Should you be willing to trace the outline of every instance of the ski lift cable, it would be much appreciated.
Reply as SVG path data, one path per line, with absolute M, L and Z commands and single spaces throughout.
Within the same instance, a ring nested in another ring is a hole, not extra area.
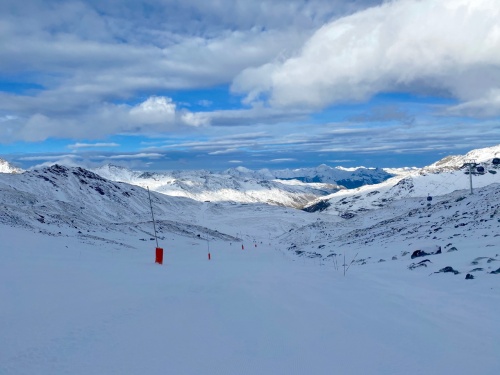
M 440 183 L 436 184 L 434 188 L 428 193 L 427 200 L 428 202 L 432 201 L 433 195 L 442 195 L 443 190 L 446 195 L 446 189 L 444 183 Z M 445 184 L 449 186 L 454 186 L 458 180 L 463 179 L 462 173 L 458 173 L 456 178 L 450 183 Z M 500 166 L 500 158 L 493 158 L 491 163 L 496 166 Z M 481 173 L 485 173 L 485 167 L 481 166 L 476 167 L 477 172 Z M 409 190 L 406 195 L 405 195 L 400 199 L 406 199 L 412 193 Z M 461 172 L 462 167 L 455 172 Z M 400 180 L 401 181 L 404 179 Z
M 438 196 L 443 195 L 443 190 L 445 195 L 446 194 L 448 193 L 446 191 L 445 184 L 441 182 L 437 184 L 436 184 L 434 188 L 428 193 L 428 197 L 430 196 L 431 198 L 436 195 Z M 459 172 L 457 176 L 451 183 L 448 184 L 447 182 L 446 186 L 454 186 L 457 181 L 463 178 L 463 177 Z
M 153 224 L 155 238 L 156 244 L 157 249 L 159 247 L 158 242 L 157 232 L 156 229 L 156 225 L 154 217 L 153 209 L 151 200 L 151 196 L 150 191 L 148 186 L 147 188 L 148 194 L 150 206 L 152 218 Z

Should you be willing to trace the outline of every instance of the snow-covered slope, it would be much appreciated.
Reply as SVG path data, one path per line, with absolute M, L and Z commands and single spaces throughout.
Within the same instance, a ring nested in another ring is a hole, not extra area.
M 442 254 L 429 257 L 433 261 L 424 268 L 435 272 L 446 266 L 450 266 L 465 274 L 476 268 L 471 266 L 477 257 L 485 257 L 490 262 L 481 262 L 483 267 L 480 273 L 484 274 L 495 270 L 500 267 L 500 183 L 494 183 L 476 190 L 472 195 L 465 189 L 437 197 L 430 201 L 420 198 L 404 198 L 384 203 L 383 207 L 373 210 L 360 209 L 347 218 L 337 217 L 338 222 L 333 226 L 320 220 L 282 236 L 281 241 L 288 244 L 288 249 L 300 255 L 327 259 L 339 253 L 349 252 L 353 258 L 359 252 L 358 262 L 365 264 L 391 260 L 403 260 L 408 267 L 412 251 L 421 249 L 431 253 L 441 246 Z M 453 254 L 457 250 L 467 250 L 467 256 Z
M 108 181 L 93 173 L 81 168 L 72 168 L 56 165 L 48 168 L 26 172 L 22 174 L 7 174 L 0 176 L 0 204 L 2 208 L 0 215 L 0 223 L 53 232 L 58 228 L 57 232 L 67 230 L 71 232 L 88 231 L 99 228 L 126 223 L 133 221 L 135 226 L 138 222 L 148 221 L 151 217 L 147 191 L 135 186 Z M 152 198 L 154 208 L 161 217 L 172 220 L 189 221 L 200 203 L 185 199 L 177 199 L 153 193 Z
M 404 198 L 423 198 L 441 196 L 459 190 L 470 190 L 470 179 L 468 168 L 460 168 L 466 160 L 475 155 L 478 165 L 473 169 L 472 180 L 473 188 L 483 187 L 493 183 L 500 183 L 500 165 L 493 163 L 500 150 L 500 146 L 471 151 L 466 155 L 443 159 L 443 161 L 435 163 L 431 166 L 419 169 L 413 168 L 394 170 L 398 175 L 379 184 L 363 186 L 356 189 L 344 190 L 325 197 L 319 198 L 308 205 L 304 210 L 313 211 L 320 210 L 329 213 L 342 215 L 350 217 L 358 212 L 383 207 L 389 203 Z M 479 171 L 480 166 L 483 170 Z
M 424 169 L 430 171 L 434 171 L 453 170 L 460 169 L 465 163 L 470 162 L 475 162 L 479 166 L 490 166 L 493 159 L 500 158 L 500 145 L 496 145 L 491 147 L 473 150 L 464 155 L 456 155 L 448 156 L 432 164 Z
M 298 181 L 283 181 L 268 179 L 263 177 L 234 175 L 230 173 L 216 173 L 204 170 L 190 171 L 176 171 L 165 173 L 156 173 L 132 171 L 121 167 L 110 165 L 106 165 L 93 171 L 109 180 L 125 182 L 153 190 L 166 195 L 173 196 L 186 197 L 200 201 L 207 201 L 218 202 L 229 201 L 245 203 L 264 203 L 299 208 L 318 197 L 326 195 L 339 190 L 339 185 L 328 183 L 306 183 Z
M 15 167 L 7 161 L 0 158 L 0 173 L 22 173 L 23 171 L 19 168 Z
M 109 181 L 94 173 L 85 169 L 55 165 L 51 167 L 26 172 L 22 174 L 8 174 L 0 175 L 0 224 L 25 228 L 56 236 L 76 236 L 95 240 L 93 233 L 101 231 L 135 233 L 149 241 L 154 236 L 147 190 L 140 187 L 124 183 Z M 261 219 L 269 217 L 269 210 L 264 210 L 265 205 L 242 205 L 234 203 L 204 203 L 182 197 L 173 197 L 151 191 L 152 203 L 156 218 L 160 235 L 172 232 L 191 238 L 200 235 L 204 238 L 234 239 L 244 235 L 244 230 L 236 230 L 234 225 L 243 225 L 246 220 L 263 223 L 263 230 L 273 228 L 278 231 L 294 228 L 312 220 L 308 215 L 297 210 L 278 207 L 273 207 L 277 219 L 268 221 Z M 215 216 L 219 218 L 217 227 L 209 224 Z M 280 220 L 280 214 L 291 212 Z M 205 223 L 201 228 L 199 222 Z

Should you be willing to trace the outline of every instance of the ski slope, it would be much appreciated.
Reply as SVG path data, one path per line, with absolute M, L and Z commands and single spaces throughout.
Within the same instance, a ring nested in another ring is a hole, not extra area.
M 7 374 L 249 374 L 420 374 L 424 373 L 497 374 L 500 343 L 498 275 L 484 274 L 474 280 L 464 280 L 463 275 L 437 274 L 429 276 L 430 270 L 407 270 L 410 259 L 351 267 L 346 276 L 329 261 L 296 257 L 262 232 L 247 225 L 241 241 L 197 238 L 162 232 L 160 244 L 165 250 L 164 265 L 153 264 L 155 241 L 144 241 L 132 234 L 115 231 L 95 233 L 95 240 L 68 235 L 51 236 L 1 225 L 0 270 L 0 317 L 2 336 L 0 344 L 0 374 Z M 464 261 L 474 254 L 463 247 L 454 254 Z M 219 227 L 212 217 L 209 224 Z

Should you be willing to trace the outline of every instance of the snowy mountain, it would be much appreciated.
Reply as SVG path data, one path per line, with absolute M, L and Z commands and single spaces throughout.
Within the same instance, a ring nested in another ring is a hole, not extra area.
M 13 165 L 6 161 L 7 160 L 0 159 L 0 173 L 22 173 L 23 171 L 23 170 L 13 166 Z
M 376 168 L 371 168 L 359 167 L 355 168 L 331 167 L 323 164 L 315 168 L 306 168 L 275 170 L 263 169 L 256 172 L 246 168 L 240 167 L 227 170 L 226 174 L 234 176 L 251 178 L 289 180 L 294 179 L 304 182 L 327 183 L 341 185 L 348 189 L 354 188 L 369 184 L 374 184 L 379 183 L 393 176 L 392 174 L 382 169 Z
M 106 165 L 93 171 L 109 180 L 124 182 L 150 189 L 165 195 L 187 197 L 198 201 L 254 203 L 264 203 L 299 208 L 318 197 L 326 195 L 341 189 L 338 185 L 330 183 L 307 183 L 296 180 L 283 181 L 274 179 L 268 175 L 247 173 L 243 175 L 229 172 L 223 173 L 216 173 L 204 170 L 190 171 L 175 171 L 162 173 L 140 172 L 112 165 Z
M 147 192 L 140 188 L 121 183 L 112 182 L 82 168 L 72 168 L 56 165 L 50 167 L 26 172 L 22 174 L 3 174 L 0 179 L 0 202 L 2 209 L 0 216 L 0 223 L 55 233 L 63 231 L 76 232 L 90 232 L 97 228 L 119 225 L 135 226 L 139 223 L 150 220 L 151 216 Z M 181 198 L 176 199 L 153 193 L 152 198 L 154 209 L 163 217 L 175 220 L 180 217 L 189 222 L 199 203 Z M 134 223 L 129 225 L 130 220 Z
M 439 171 L 454 170 L 462 168 L 466 162 L 472 162 L 477 163 L 478 166 L 491 166 L 492 162 L 495 158 L 500 158 L 500 145 L 490 147 L 481 149 L 472 150 L 465 155 L 458 155 L 448 156 L 432 164 L 424 169 L 430 171 Z
M 368 185 L 355 189 L 340 191 L 329 196 L 320 198 L 307 205 L 304 209 L 309 212 L 317 210 L 343 216 L 348 218 L 367 210 L 383 207 L 394 201 L 406 198 L 424 198 L 444 195 L 459 190 L 470 190 L 470 181 L 468 168 L 461 168 L 467 159 L 474 157 L 478 165 L 473 168 L 472 183 L 473 187 L 482 187 L 499 182 L 500 164 L 495 160 L 500 150 L 500 145 L 494 147 L 478 150 L 474 150 L 463 156 L 457 156 L 446 158 L 427 167 L 392 170 L 397 176 L 375 185 Z
M 124 183 L 109 181 L 94 173 L 85 169 L 55 165 L 44 169 L 30 171 L 20 174 L 5 174 L 0 176 L 0 224 L 24 228 L 56 236 L 66 235 L 98 240 L 92 233 L 99 231 L 138 233 L 148 240 L 154 237 L 147 189 Z M 262 205 L 244 206 L 233 203 L 222 204 L 202 203 L 185 197 L 173 197 L 151 191 L 152 206 L 159 223 L 158 233 L 172 232 L 192 238 L 201 235 L 205 238 L 235 239 L 237 234 L 233 225 L 239 221 L 239 217 L 235 218 L 225 212 L 229 210 L 239 213 L 252 211 L 242 216 L 257 217 L 268 214 L 262 209 Z M 210 225 L 199 226 L 198 222 L 203 221 L 212 215 L 227 218 L 227 223 L 218 228 L 207 229 Z M 268 228 L 282 225 L 282 220 L 276 219 Z M 224 235 L 216 229 L 227 228 L 232 235 Z M 297 211 L 276 207 L 277 212 Z

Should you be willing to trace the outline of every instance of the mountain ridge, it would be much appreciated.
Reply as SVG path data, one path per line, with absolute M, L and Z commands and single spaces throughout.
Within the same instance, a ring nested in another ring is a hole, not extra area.
M 228 169 L 222 172 L 214 172 L 203 170 L 188 171 L 152 172 L 134 171 L 121 167 L 108 164 L 92 170 L 110 180 L 125 182 L 144 187 L 148 187 L 155 191 L 172 196 L 184 196 L 200 201 L 233 201 L 243 203 L 253 203 L 260 202 L 297 208 L 301 208 L 316 198 L 330 194 L 348 187 L 359 186 L 381 182 L 393 175 L 381 169 L 363 167 L 348 169 L 337 167 L 333 168 L 323 164 L 316 168 L 305 168 L 278 170 L 263 169 L 256 171 L 243 167 L 239 167 Z

